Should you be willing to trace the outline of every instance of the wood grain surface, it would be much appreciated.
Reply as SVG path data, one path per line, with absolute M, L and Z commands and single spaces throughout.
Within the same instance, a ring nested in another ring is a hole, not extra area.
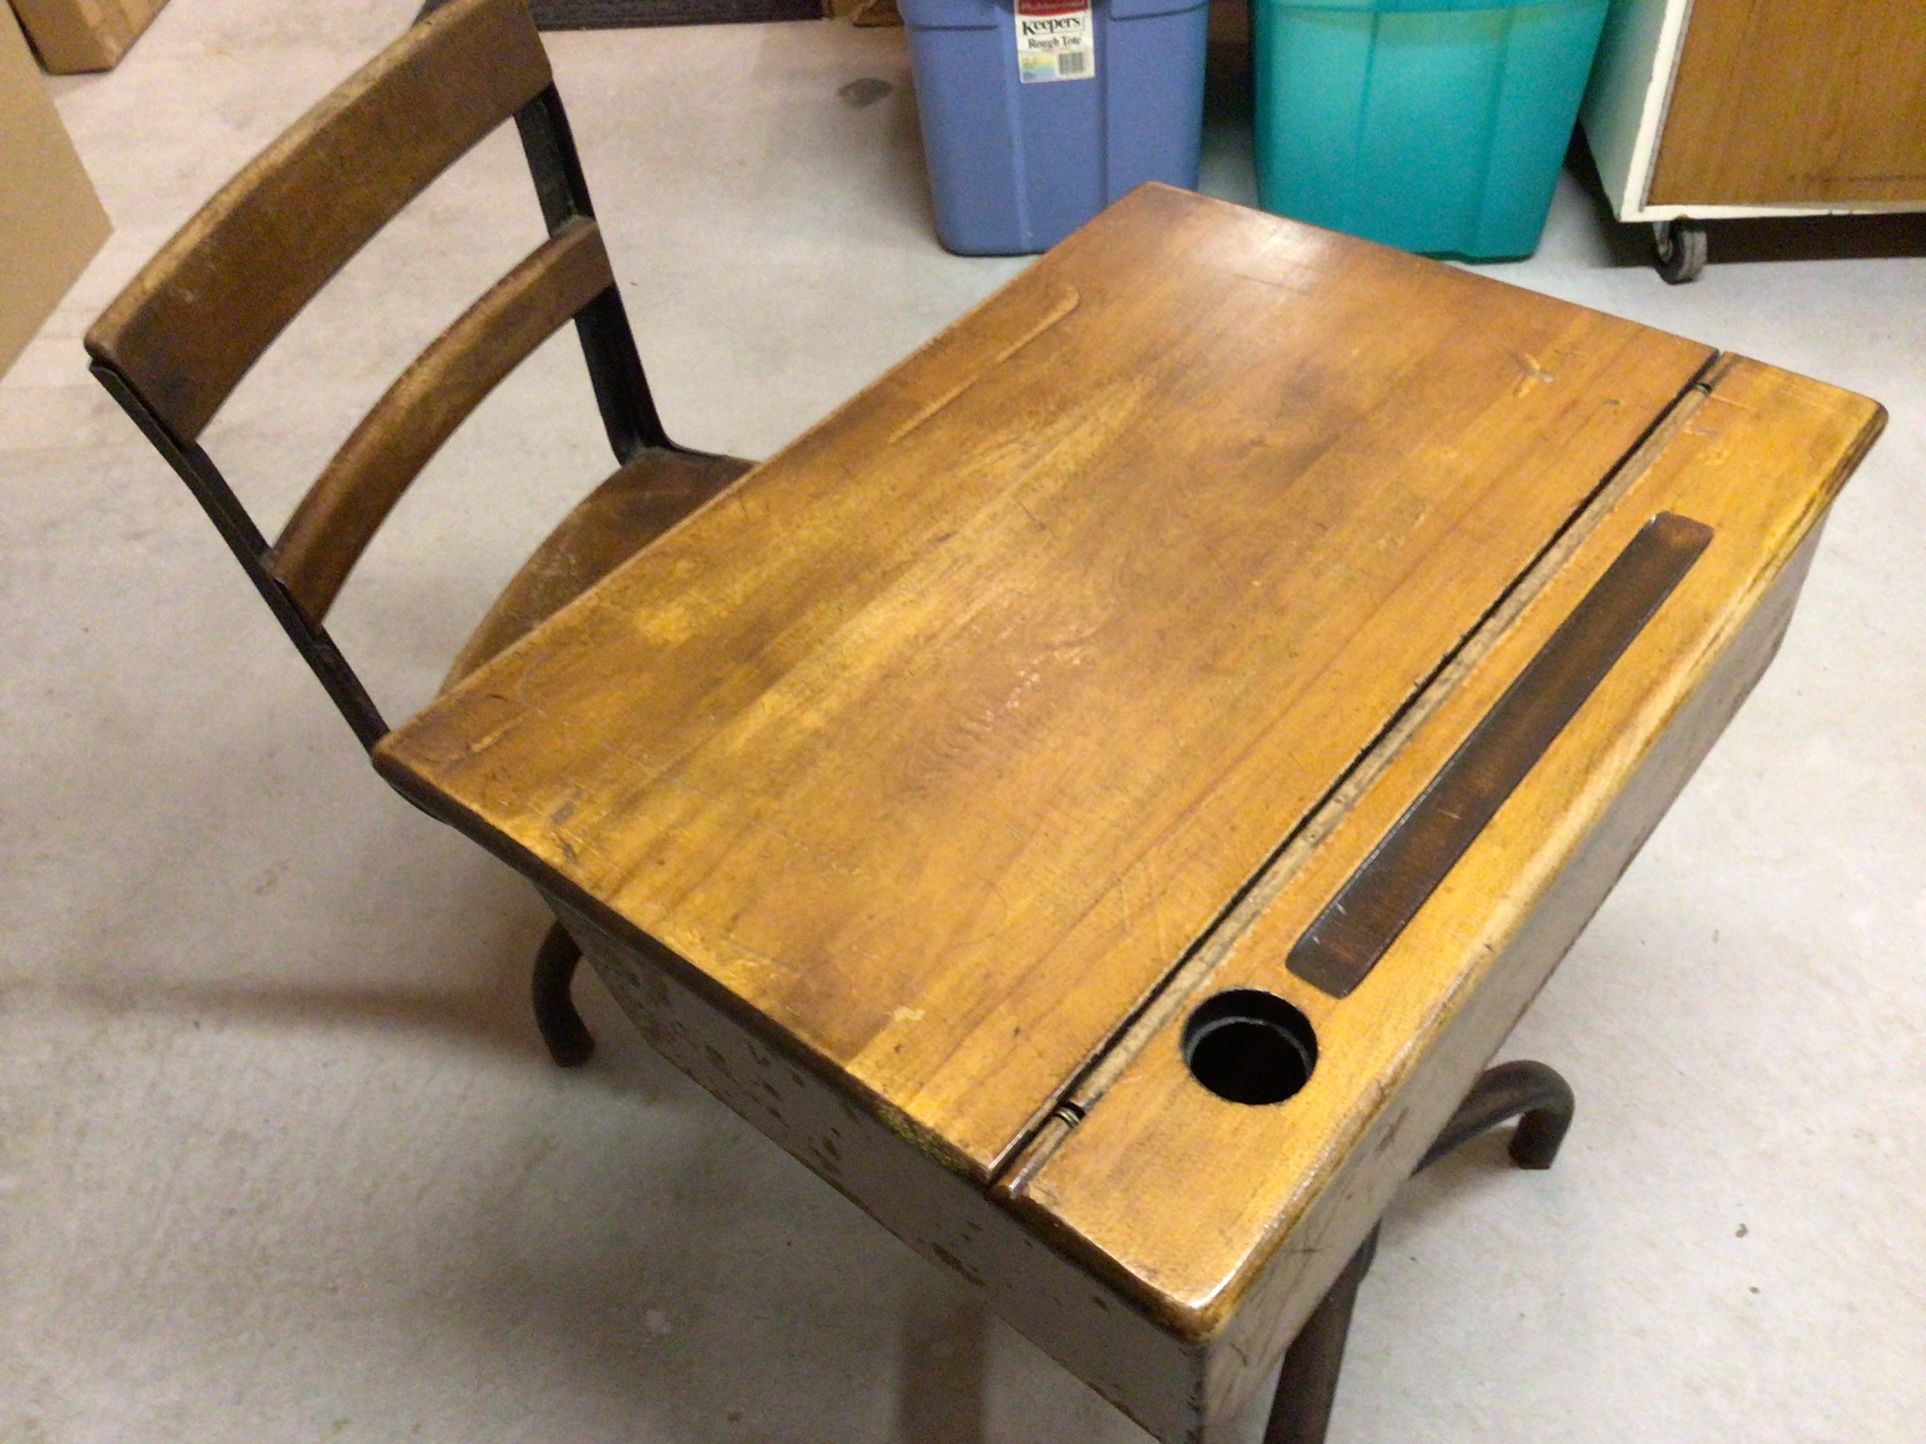
M 751 462 L 737 458 L 648 447 L 602 483 L 570 511 L 525 562 L 471 634 L 449 669 L 442 689 L 449 688 L 525 634 L 750 469 Z
M 1649 519 L 1403 814 L 1294 944 L 1286 964 L 1293 973 L 1337 998 L 1353 992 L 1599 684 L 1701 554 L 1713 534 L 1706 524 L 1663 511 Z
M 398 211 L 469 148 L 550 84 L 549 65 L 522 0 L 452 0 L 335 90 L 232 179 L 142 270 L 88 332 L 87 350 L 125 375 L 181 443 L 193 442 L 249 368 L 309 300 Z
M 1647 199 L 1653 204 L 1714 205 L 1805 204 L 1926 200 L 1926 11 L 1917 0 L 1694 0 Z
M 383 744 L 376 761 L 396 784 L 528 866 L 564 880 L 803 1047 L 950 1167 L 989 1179 L 1325 793 L 1705 367 L 1708 348 L 1401 254 L 1164 188 L 1137 192 L 772 461 L 763 465 Z
M 1079 1121 L 1006 1184 L 1016 1206 L 1129 1295 L 1156 1307 L 1176 1335 L 1209 1342 L 1206 1377 L 1198 1382 L 1210 1418 L 1233 1411 L 1264 1376 L 1603 897 L 1765 666 L 1785 625 L 1824 510 L 1884 421 L 1868 400 L 1745 360 L 1721 371 L 1599 499 L 1489 634 L 1475 640 L 1413 725 L 1323 828 L 1285 853 L 1201 955 L 1209 959 L 1162 999 L 1158 1020 L 1120 1045 L 1101 1087 L 1078 1098 Z M 1294 942 L 1647 520 L 1667 510 L 1712 527 L 1709 547 L 1355 993 L 1336 1000 L 1290 973 L 1284 962 Z M 1286 1102 L 1262 1108 L 1228 1103 L 1201 1089 L 1184 1064 L 1180 1034 L 1192 1005 L 1234 987 L 1262 989 L 1295 1004 L 1315 1029 L 1319 1061 L 1306 1087 Z M 1191 1404 L 1176 1399 L 1152 1432 L 1185 1438 Z

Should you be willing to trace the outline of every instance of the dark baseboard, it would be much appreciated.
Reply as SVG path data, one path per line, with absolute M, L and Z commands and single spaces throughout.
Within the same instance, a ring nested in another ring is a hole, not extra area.
M 739 22 L 757 22 L 820 19 L 826 14 L 823 0 L 530 0 L 530 9 L 539 28 L 549 30 L 644 27 Z

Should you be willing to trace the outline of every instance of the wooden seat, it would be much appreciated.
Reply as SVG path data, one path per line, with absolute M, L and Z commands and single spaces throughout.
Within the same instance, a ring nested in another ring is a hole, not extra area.
M 515 367 L 563 325 L 573 321 L 618 470 L 576 506 L 522 567 L 455 659 L 444 688 L 487 661 L 740 477 L 751 463 L 687 450 L 671 442 L 656 412 L 542 44 L 522 0 L 457 0 L 436 6 L 245 167 L 168 242 L 103 313 L 86 337 L 94 372 L 184 480 L 365 747 L 387 733 L 381 714 L 323 625 L 356 562 L 405 490 L 470 413 Z M 351 432 L 270 545 L 198 440 L 249 369 L 331 277 L 409 202 L 486 135 L 512 118 L 520 135 L 549 235 L 412 362 Z M 558 1063 L 586 1059 L 590 1043 L 568 996 L 578 952 L 558 924 L 537 956 L 536 1017 Z
M 578 504 L 525 562 L 461 649 L 442 685 L 444 691 L 520 638 L 743 474 L 753 463 L 737 458 L 652 449 L 619 469 Z

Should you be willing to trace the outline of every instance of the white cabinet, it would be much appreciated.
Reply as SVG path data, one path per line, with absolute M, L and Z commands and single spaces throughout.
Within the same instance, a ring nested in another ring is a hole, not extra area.
M 1748 216 L 1926 210 L 1926 4 L 1919 0 L 1614 0 L 1580 118 L 1609 199 L 1620 220 L 1662 222 Z

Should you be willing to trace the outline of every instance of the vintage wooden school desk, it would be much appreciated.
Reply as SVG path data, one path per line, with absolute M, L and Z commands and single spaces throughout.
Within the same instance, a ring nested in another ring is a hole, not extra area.
M 1882 424 L 1876 404 L 1809 379 L 1467 273 L 1187 194 L 1140 190 L 379 745 L 377 766 L 406 795 L 508 859 L 543 887 L 629 1015 L 670 1058 L 1166 1442 L 1203 1439 L 1262 1385 L 1334 1283 L 1342 1316 L 1380 1214 L 1766 665 L 1785 630 L 1828 505 Z M 1275 1439 L 1320 1430 L 1281 1401 Z M 1284 1387 L 1319 1388 L 1316 1363 L 1294 1357 Z M 1342 1349 L 1327 1308 L 1315 1348 Z

